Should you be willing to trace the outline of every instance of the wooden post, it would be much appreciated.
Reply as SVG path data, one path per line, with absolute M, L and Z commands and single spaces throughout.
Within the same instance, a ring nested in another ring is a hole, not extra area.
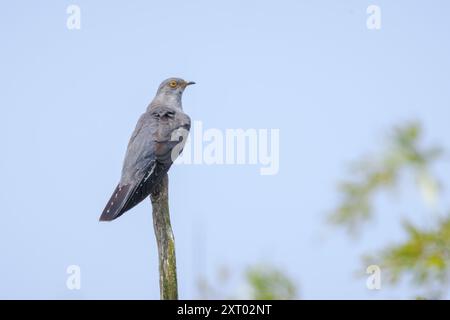
M 175 243 L 170 221 L 170 216 L 168 200 L 168 176 L 166 173 L 161 182 L 154 192 L 151 195 L 152 209 L 154 230 L 157 242 L 159 258 L 159 272 L 160 276 L 159 280 L 160 286 L 160 300 L 177 300 L 178 298 L 175 249 Z

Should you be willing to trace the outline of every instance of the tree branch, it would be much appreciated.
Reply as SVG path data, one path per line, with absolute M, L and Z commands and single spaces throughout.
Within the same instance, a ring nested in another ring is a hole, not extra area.
M 178 300 L 177 279 L 176 268 L 175 243 L 170 221 L 170 217 L 168 199 L 168 176 L 166 173 L 161 182 L 154 192 L 151 195 L 154 230 L 157 242 L 159 258 L 160 288 L 160 296 L 161 300 Z

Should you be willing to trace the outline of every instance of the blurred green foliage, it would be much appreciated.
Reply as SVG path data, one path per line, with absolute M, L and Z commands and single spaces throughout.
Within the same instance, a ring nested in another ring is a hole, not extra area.
M 257 266 L 255 267 L 250 267 L 246 273 L 246 278 L 247 282 L 250 287 L 250 299 L 259 300 L 284 300 L 295 299 L 297 294 L 297 289 L 293 282 L 284 274 L 275 268 Z
M 401 275 L 407 272 L 411 272 L 414 277 L 413 280 L 419 284 L 424 284 L 433 282 L 442 283 L 448 280 L 450 263 L 450 217 L 438 222 L 436 229 L 427 231 L 422 231 L 408 223 L 404 223 L 407 234 L 407 240 L 400 244 L 388 247 L 380 253 L 381 259 L 385 268 L 389 270 L 389 274 L 391 282 L 396 283 L 399 279 Z
M 297 288 L 293 280 L 288 277 L 285 272 L 272 266 L 265 264 L 258 264 L 248 267 L 239 277 L 239 279 L 233 279 L 233 275 L 238 274 L 223 266 L 219 268 L 213 283 L 211 283 L 204 278 L 199 279 L 198 284 L 199 294 L 202 299 L 239 299 L 262 300 L 285 300 L 297 298 Z M 241 281 L 240 289 L 236 292 L 235 280 Z
M 419 123 L 414 122 L 395 128 L 389 138 L 386 150 L 382 151 L 380 157 L 375 156 L 355 162 L 352 167 L 353 177 L 339 184 L 339 192 L 342 200 L 329 217 L 334 224 L 344 227 L 352 234 L 361 226 L 363 222 L 368 222 L 374 213 L 374 197 L 380 192 L 391 192 L 399 186 L 403 172 L 413 175 L 424 200 L 428 205 L 433 205 L 439 195 L 440 189 L 438 179 L 429 174 L 430 169 L 435 162 L 442 159 L 443 149 L 436 147 L 424 147 L 422 139 L 423 132 Z M 409 220 L 403 223 L 406 236 L 405 240 L 398 244 L 387 246 L 375 255 L 365 257 L 365 265 L 378 264 L 391 284 L 397 284 L 402 279 L 411 279 L 413 283 L 427 290 L 426 297 L 420 296 L 420 298 L 439 298 L 444 295 L 449 281 L 450 263 L 450 214 L 444 218 L 436 218 L 428 228 L 417 228 Z
M 422 128 L 416 121 L 394 129 L 388 141 L 388 147 L 381 152 L 381 156 L 371 155 L 355 162 L 350 167 L 351 177 L 338 184 L 338 191 L 340 195 L 340 203 L 330 216 L 330 221 L 337 225 L 345 227 L 351 232 L 355 232 L 363 222 L 367 222 L 373 216 L 373 204 L 375 196 L 382 191 L 392 191 L 398 186 L 402 173 L 409 172 L 415 176 L 427 201 L 432 201 L 438 188 L 438 183 L 429 174 L 429 168 L 442 154 L 442 150 L 436 147 L 426 148 L 421 146 Z

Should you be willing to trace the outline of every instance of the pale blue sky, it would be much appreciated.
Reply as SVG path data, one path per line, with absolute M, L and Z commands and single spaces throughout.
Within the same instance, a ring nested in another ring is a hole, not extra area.
M 280 128 L 280 173 L 275 176 L 260 176 L 256 166 L 175 166 L 170 173 L 170 203 L 177 248 L 180 297 L 197 298 L 196 278 L 203 274 L 213 280 L 219 266 L 228 265 L 236 275 L 247 266 L 264 262 L 280 267 L 299 284 L 301 298 L 407 298 L 414 294 L 406 287 L 394 291 L 385 286 L 380 292 L 367 291 L 364 279 L 354 277 L 355 271 L 364 270 L 358 257 L 403 236 L 392 215 L 414 208 L 414 216 L 426 212 L 414 193 L 405 196 L 408 207 L 395 207 L 383 200 L 377 208 L 384 213 L 356 242 L 324 224 L 326 210 L 336 205 L 335 184 L 349 160 L 379 147 L 387 128 L 405 120 L 421 119 L 430 140 L 450 148 L 450 26 L 448 1 L 179 1 L 12 1 L 2 4 L 0 12 L 0 104 L 1 108 L 0 209 L 0 298 L 159 298 L 157 255 L 148 200 L 113 223 L 98 223 L 98 217 L 118 180 L 127 141 L 140 114 L 144 111 L 161 80 L 174 75 L 198 82 L 184 95 L 184 108 L 193 120 L 201 120 L 205 128 Z M 366 28 L 366 7 L 372 3 L 382 7 L 382 30 L 372 32 Z M 82 288 L 79 292 L 66 290 L 66 266 L 73 264 L 81 265 Z M 66 27 L 66 6 L 77 3 L 81 9 L 81 30 L 69 31 Z M 449 166 L 435 169 L 449 179 Z M 242 282 L 233 279 L 236 290 Z

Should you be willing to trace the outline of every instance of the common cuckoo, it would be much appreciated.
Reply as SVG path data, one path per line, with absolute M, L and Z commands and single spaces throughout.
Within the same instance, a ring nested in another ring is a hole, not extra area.
M 194 83 L 178 78 L 169 78 L 161 83 L 155 96 L 144 114 L 142 114 L 130 139 L 123 165 L 120 181 L 100 217 L 100 221 L 112 221 L 135 206 L 152 193 L 181 151 L 187 137 L 191 122 L 189 116 L 182 111 L 182 95 L 186 87 Z

